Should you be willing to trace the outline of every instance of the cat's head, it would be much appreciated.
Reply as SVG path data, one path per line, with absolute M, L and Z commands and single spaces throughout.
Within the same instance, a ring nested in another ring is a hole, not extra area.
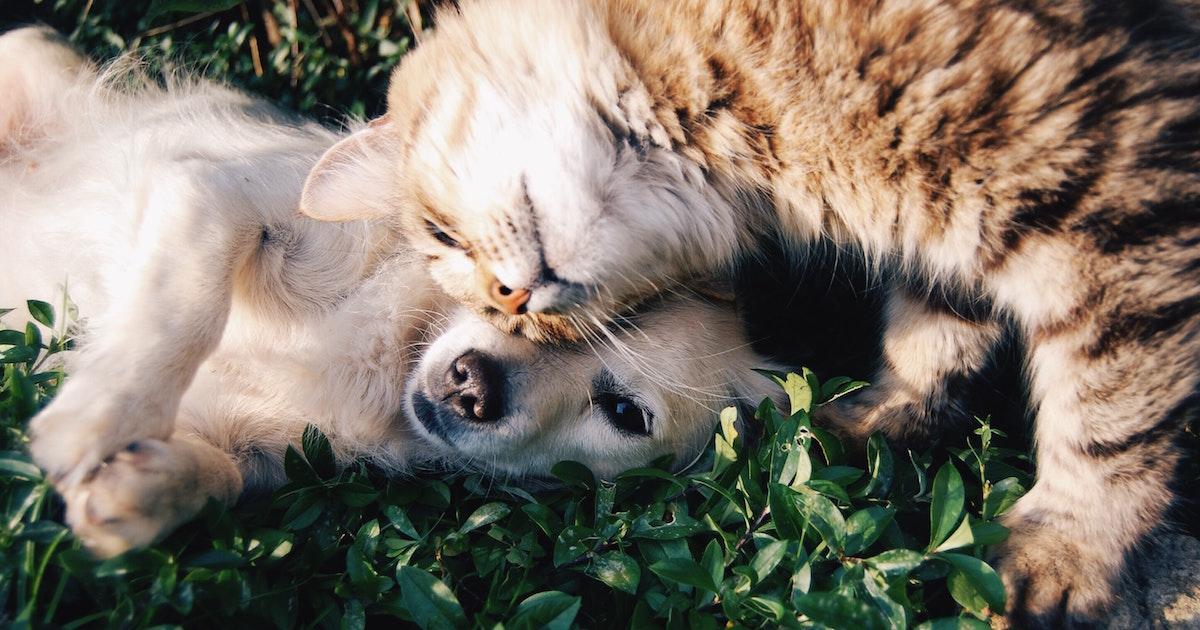
M 362 217 L 365 210 L 402 222 L 414 248 L 427 257 L 431 274 L 447 292 L 505 330 L 533 338 L 574 340 L 650 297 L 705 274 L 722 273 L 742 238 L 743 225 L 725 213 L 703 168 L 671 149 L 671 140 L 658 122 L 645 88 L 581 3 L 553 0 L 515 7 L 502 2 L 469 4 L 461 14 L 442 14 L 437 33 L 406 58 L 392 79 L 388 114 L 331 149 L 309 177 L 301 208 L 312 217 L 335 220 Z
M 781 398 L 779 388 L 751 370 L 767 363 L 751 349 L 731 307 L 692 298 L 670 297 L 647 305 L 643 312 L 592 340 L 575 345 L 538 344 L 524 338 L 505 334 L 468 312 L 462 312 L 428 347 L 406 385 L 406 411 L 423 443 L 416 449 L 426 458 L 506 477 L 546 478 L 554 464 L 563 460 L 579 461 L 607 479 L 631 467 L 643 466 L 663 455 L 672 455 L 677 469 L 695 460 L 709 441 L 720 410 L 729 406 L 742 406 L 741 419 L 768 394 Z

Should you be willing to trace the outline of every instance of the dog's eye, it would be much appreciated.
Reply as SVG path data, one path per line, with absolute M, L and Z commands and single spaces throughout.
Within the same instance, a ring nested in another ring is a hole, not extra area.
M 651 434 L 651 421 L 652 416 L 627 397 L 612 393 L 603 393 L 596 397 L 595 401 L 600 407 L 614 426 L 620 431 L 635 435 L 647 436 Z
M 440 242 L 448 247 L 458 249 L 462 249 L 463 245 L 453 237 L 448 234 L 432 221 L 426 220 L 425 225 L 428 233 Z

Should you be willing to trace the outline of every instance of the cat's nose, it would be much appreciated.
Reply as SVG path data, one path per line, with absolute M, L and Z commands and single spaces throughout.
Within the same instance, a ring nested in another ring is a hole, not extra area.
M 497 279 L 493 279 L 490 284 L 489 295 L 493 304 L 503 312 L 512 315 L 524 315 L 528 310 L 528 304 L 532 292 L 523 288 L 514 289 L 504 284 Z
M 443 378 L 442 404 L 448 408 L 461 418 L 475 422 L 492 423 L 503 417 L 503 372 L 498 362 L 490 356 L 476 350 L 469 350 L 452 361 Z

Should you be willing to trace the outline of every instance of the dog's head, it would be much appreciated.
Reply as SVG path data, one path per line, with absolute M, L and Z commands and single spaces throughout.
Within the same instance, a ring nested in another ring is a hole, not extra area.
M 692 298 L 672 297 L 661 301 L 577 346 L 536 344 L 520 336 L 507 335 L 476 316 L 463 311 L 430 346 L 409 380 L 405 404 L 433 458 L 500 476 L 538 477 L 547 475 L 554 464 L 563 460 L 579 461 L 604 478 L 671 454 L 677 467 L 686 466 L 704 450 L 721 408 L 736 404 L 755 405 L 775 388 L 751 370 L 767 363 L 751 349 L 732 308 Z

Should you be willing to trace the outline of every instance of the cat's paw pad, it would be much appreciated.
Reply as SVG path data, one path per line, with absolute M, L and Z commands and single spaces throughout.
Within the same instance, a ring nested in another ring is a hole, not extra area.
M 1096 622 L 1113 601 L 1115 570 L 1112 555 L 1097 548 L 1051 528 L 1032 524 L 1016 523 L 1008 525 L 1012 530 L 1008 540 L 995 550 L 992 562 L 1004 583 L 1007 596 L 1006 618 L 1012 628 L 1041 628 L 1088 627 Z
M 64 493 L 67 504 L 67 522 L 86 548 L 99 557 L 110 557 L 131 549 L 149 545 L 194 515 L 202 508 L 207 497 L 200 485 L 195 460 L 174 444 L 157 440 L 142 440 L 130 444 L 86 473 L 80 482 Z

